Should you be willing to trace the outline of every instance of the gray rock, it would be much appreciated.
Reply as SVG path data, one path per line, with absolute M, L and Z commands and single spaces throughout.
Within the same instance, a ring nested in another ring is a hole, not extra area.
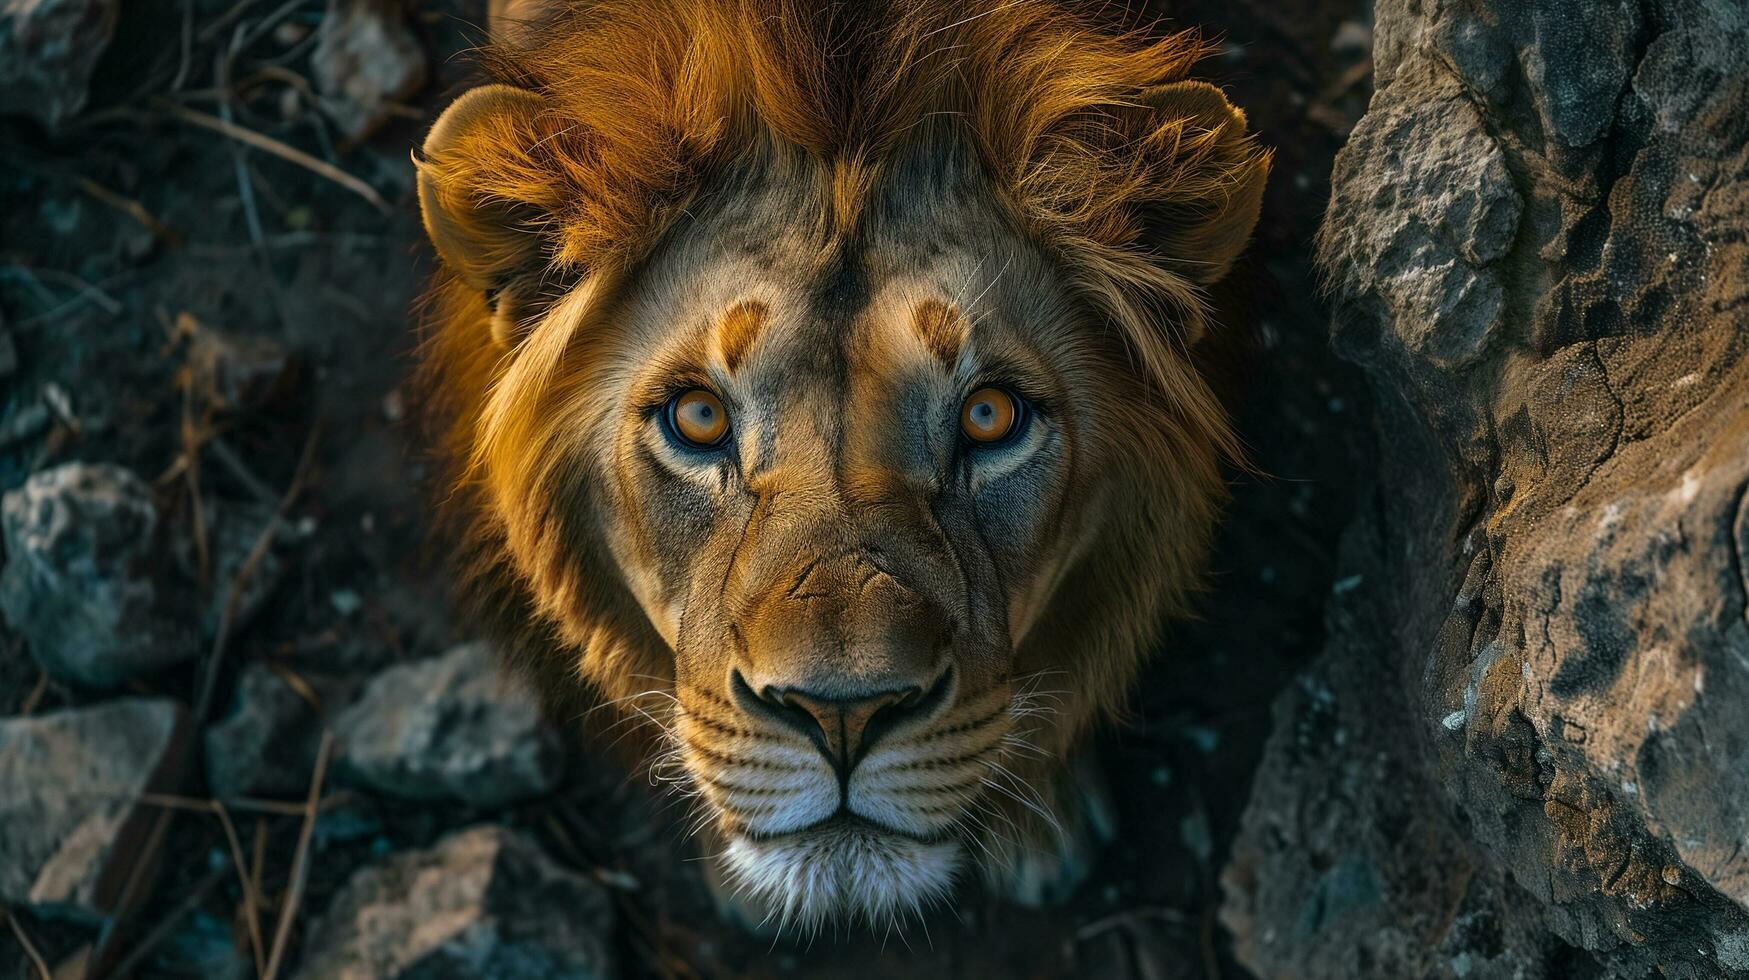
M 33 656 L 55 678 L 98 687 L 111 687 L 194 656 L 198 651 L 198 631 L 189 614 L 187 586 L 170 572 L 159 519 L 149 486 L 128 470 L 111 464 L 69 463 L 36 473 L 0 501 L 7 564 L 0 574 L 0 607 L 10 624 L 28 639 Z
M 321 732 L 315 707 L 269 666 L 255 660 L 241 670 L 230 711 L 203 732 L 205 766 L 209 790 L 215 798 L 228 799 L 240 796 L 299 797 L 308 789 Z
M 503 827 L 483 826 L 456 833 L 429 850 L 399 854 L 355 874 L 336 896 L 305 946 L 311 952 L 298 976 L 302 980 L 468 980 L 487 976 L 499 980 L 594 980 L 618 975 L 612 949 L 614 909 L 607 891 L 591 879 L 558 866 L 530 840 Z
M 88 83 L 98 61 L 111 39 L 119 8 L 116 0 L 0 0 L 0 113 L 30 115 L 51 129 L 80 112 L 88 99 Z
M 388 795 L 417 800 L 456 800 L 482 806 L 498 806 L 550 792 L 562 778 L 565 758 L 564 739 L 544 718 L 533 696 L 513 678 L 501 674 L 489 647 L 480 642 L 457 647 L 440 657 L 388 668 L 371 680 L 359 698 L 335 722 L 341 747 L 337 771 L 348 781 Z
M 1584 6 L 1564 0 L 1383 0 L 1378 4 L 1379 92 L 1339 158 L 1320 247 L 1333 298 L 1337 348 L 1362 366 L 1377 397 L 1380 473 L 1343 552 L 1339 577 L 1363 584 L 1332 600 L 1323 655 L 1276 705 L 1277 724 L 1225 876 L 1224 914 L 1241 960 L 1260 975 L 1304 977 L 1742 977 L 1749 949 L 1749 498 L 1749 112 L 1749 7 L 1678 0 Z
M 0 903 L 25 905 L 42 914 L 93 922 L 113 913 L 155 808 L 139 803 L 142 793 L 177 791 L 187 759 L 188 720 L 181 706 L 169 700 L 119 699 L 92 707 L 0 721 Z
M 363 139 L 391 117 L 390 103 L 415 93 L 427 78 L 425 53 L 407 23 L 402 0 L 335 0 L 322 23 L 320 39 L 310 61 L 325 109 L 350 139 Z

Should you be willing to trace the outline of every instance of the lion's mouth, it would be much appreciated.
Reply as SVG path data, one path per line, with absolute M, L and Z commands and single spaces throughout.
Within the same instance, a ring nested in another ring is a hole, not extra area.
M 732 833 L 721 858 L 732 879 L 767 905 L 780 928 L 794 926 L 807 930 L 834 916 L 857 916 L 876 926 L 900 919 L 948 895 L 961 864 L 962 848 L 952 834 L 928 838 L 890 828 L 846 811 L 801 829 L 775 834 Z
M 756 843 L 777 843 L 802 839 L 808 835 L 829 834 L 861 834 L 878 837 L 892 837 L 927 845 L 952 841 L 958 838 L 958 832 L 952 827 L 928 834 L 895 827 L 857 813 L 842 806 L 837 812 L 826 818 L 802 828 L 778 832 L 763 832 L 751 829 L 733 828 L 730 835 Z

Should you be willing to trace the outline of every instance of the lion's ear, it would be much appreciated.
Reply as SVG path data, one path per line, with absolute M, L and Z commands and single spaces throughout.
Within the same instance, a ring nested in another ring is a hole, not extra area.
M 1186 81 L 1156 87 L 1148 93 L 1147 106 L 1157 121 L 1156 137 L 1169 134 L 1169 138 L 1151 141 L 1157 152 L 1173 154 L 1174 160 L 1160 170 L 1171 175 L 1167 186 L 1144 210 L 1144 233 L 1151 250 L 1184 277 L 1205 286 L 1224 278 L 1250 239 L 1257 220 L 1270 166 L 1270 152 L 1259 146 L 1247 128 L 1245 113 L 1230 103 L 1220 89 L 1206 82 Z
M 529 148 L 538 142 L 544 99 L 531 91 L 494 83 L 467 91 L 442 113 L 427 136 L 417 160 L 418 192 L 425 228 L 442 261 L 467 284 L 483 293 L 492 311 L 492 336 L 504 348 L 516 346 L 536 299 L 548 249 L 540 230 L 547 217 L 535 202 L 541 196 L 527 167 Z

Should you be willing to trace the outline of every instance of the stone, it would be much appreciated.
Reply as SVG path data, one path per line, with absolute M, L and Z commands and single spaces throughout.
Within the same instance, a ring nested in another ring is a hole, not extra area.
M 37 914 L 93 923 L 117 912 L 120 893 L 157 808 L 140 802 L 142 794 L 178 792 L 188 756 L 188 717 L 179 704 L 170 700 L 130 698 L 37 716 L 0 719 L 0 903 L 28 906 Z
M 320 734 L 317 711 L 293 686 L 266 664 L 254 660 L 241 670 L 232 702 L 226 713 L 203 732 L 205 766 L 209 792 L 220 800 L 243 796 L 298 798 L 307 791 L 317 753 Z
M 30 115 L 52 130 L 85 108 L 91 76 L 113 33 L 119 12 L 118 0 L 0 0 L 0 113 Z
M 430 849 L 397 854 L 357 872 L 337 894 L 305 944 L 310 953 L 297 976 L 302 980 L 441 980 L 486 977 L 502 980 L 600 980 L 618 975 L 612 946 L 614 906 L 604 887 L 585 876 L 559 866 L 524 835 L 500 826 L 478 826 L 452 835 Z
M 1749 9 L 1739 4 L 1380 0 L 1376 36 L 1380 88 L 1337 162 L 1319 250 L 1331 292 L 1336 349 L 1360 365 L 1376 398 L 1377 474 L 1345 536 L 1337 577 L 1357 584 L 1329 601 L 1324 651 L 1274 707 L 1276 724 L 1223 879 L 1223 911 L 1239 961 L 1263 977 L 1741 977 L 1749 950 L 1749 434 L 1749 70 Z
M 537 702 L 525 687 L 500 671 L 487 643 L 470 643 L 428 660 L 390 667 L 371 679 L 358 699 L 338 717 L 335 726 L 340 745 L 336 768 L 342 779 L 380 793 L 410 800 L 453 800 L 493 808 L 548 793 L 562 780 L 566 755 L 564 738 L 543 717 Z
M 36 659 L 55 678 L 95 687 L 111 687 L 193 657 L 200 650 L 198 630 L 188 611 L 191 602 L 186 583 L 171 573 L 158 512 L 148 485 L 124 467 L 102 463 L 67 463 L 34 474 L 0 501 L 0 525 L 5 541 L 6 565 L 0 573 L 0 607 L 12 627 L 25 636 Z
M 416 92 L 427 78 L 426 57 L 418 38 L 407 25 L 402 0 L 336 0 L 325 15 L 311 65 L 324 107 L 350 140 L 360 140 L 371 134 L 392 116 L 392 103 Z

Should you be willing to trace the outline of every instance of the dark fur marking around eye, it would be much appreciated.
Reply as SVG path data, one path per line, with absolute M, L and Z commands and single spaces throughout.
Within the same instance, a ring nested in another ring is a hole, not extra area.
M 730 307 L 723 315 L 718 324 L 717 336 L 720 350 L 726 366 L 730 372 L 736 371 L 761 333 L 768 319 L 768 308 L 761 302 L 754 300 L 743 300 Z
M 934 299 L 921 302 L 913 312 L 912 327 L 927 349 L 947 367 L 957 362 L 960 350 L 965 338 L 966 324 L 959 310 L 950 305 Z

